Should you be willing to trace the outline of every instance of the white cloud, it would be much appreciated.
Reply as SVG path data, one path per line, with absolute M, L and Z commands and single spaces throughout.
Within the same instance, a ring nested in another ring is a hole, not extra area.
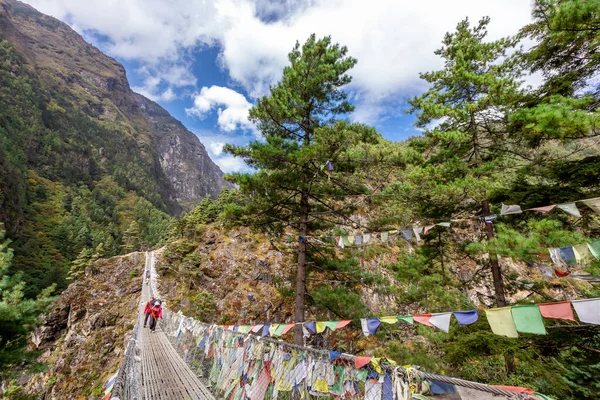
M 243 160 L 223 152 L 223 147 L 227 142 L 235 145 L 245 145 L 250 141 L 255 139 L 251 136 L 245 136 L 226 134 L 221 134 L 210 131 L 202 130 L 192 130 L 199 138 L 204 145 L 211 158 L 225 173 L 234 172 L 249 172 L 253 171 Z
M 234 82 L 240 85 L 254 98 L 266 93 L 269 86 L 278 80 L 287 61 L 287 54 L 298 39 L 301 43 L 313 32 L 320 36 L 331 34 L 334 41 L 348 46 L 350 54 L 359 60 L 352 72 L 354 80 L 349 88 L 360 95 L 354 119 L 363 118 L 374 120 L 391 111 L 390 101 L 413 95 L 424 87 L 417 73 L 441 68 L 441 60 L 432 52 L 439 46 L 444 34 L 453 30 L 458 22 L 468 16 L 474 24 L 482 17 L 488 15 L 493 19 L 489 27 L 491 39 L 516 33 L 530 18 L 530 2 L 525 0 L 424 0 L 416 1 L 380 0 L 304 0 L 300 2 L 258 0 L 123 0 L 24 0 L 45 12 L 70 22 L 89 35 L 95 31 L 108 38 L 109 44 L 103 47 L 111 55 L 146 62 L 150 65 L 176 64 L 191 50 L 215 46 L 220 50 L 219 63 Z M 224 127 L 240 126 L 238 115 L 220 116 Z M 183 71 L 180 77 L 174 74 L 173 82 L 166 81 L 166 75 L 160 78 L 174 87 L 180 82 L 192 82 Z
M 237 129 L 248 130 L 253 130 L 253 125 L 248 119 L 248 113 L 252 105 L 243 95 L 229 88 L 216 86 L 202 88 L 199 94 L 194 96 L 194 105 L 190 108 L 186 109 L 186 113 L 191 116 L 194 115 L 200 118 L 204 118 L 212 111 L 216 109 L 218 113 L 218 124 L 221 129 L 226 132 L 231 132 Z

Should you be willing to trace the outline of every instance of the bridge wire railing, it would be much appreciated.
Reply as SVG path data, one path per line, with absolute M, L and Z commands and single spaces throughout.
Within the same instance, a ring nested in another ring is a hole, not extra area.
M 423 372 L 417 369 L 397 366 L 383 362 L 378 366 L 372 362 L 363 368 L 356 368 L 356 357 L 348 354 L 331 353 L 327 351 L 297 345 L 257 335 L 237 332 L 205 324 L 166 309 L 161 326 L 172 345 L 189 367 L 216 398 L 257 399 L 272 399 L 291 400 L 321 397 L 376 400 L 421 398 L 418 393 L 446 392 L 451 399 L 451 394 L 466 388 L 470 398 L 482 398 L 486 395 L 500 396 L 493 399 L 525 399 L 533 397 L 489 385 Z

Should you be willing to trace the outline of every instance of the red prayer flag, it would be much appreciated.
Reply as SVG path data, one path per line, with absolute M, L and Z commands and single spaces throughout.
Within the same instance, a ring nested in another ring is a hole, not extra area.
M 342 328 L 348 325 L 351 321 L 352 320 L 342 320 L 335 326 L 335 330 Z
M 545 303 L 539 304 L 539 308 L 542 316 L 546 318 L 554 318 L 559 319 L 570 320 L 575 321 L 575 320 L 570 301 L 562 301 L 564 302 Z
M 359 369 L 366 365 L 371 361 L 371 357 L 355 357 L 354 362 L 355 360 L 355 368 Z
M 571 272 L 565 271 L 565 272 L 555 269 L 554 268 L 555 274 L 559 277 L 565 277 L 571 274 L 569 273 Z
M 427 235 L 430 230 L 436 226 L 434 225 L 429 225 L 424 227 L 424 235 Z
M 294 323 L 289 323 L 291 324 L 287 324 L 284 329 L 283 328 L 282 334 L 285 334 L 291 330 L 295 325 Z
M 528 388 L 513 386 L 492 385 L 490 386 L 510 391 L 511 391 L 522 394 L 533 394 L 535 390 Z
M 556 205 L 551 205 L 549 206 L 538 207 L 527 209 L 525 210 L 528 211 L 536 211 L 541 213 L 545 213 L 550 211 L 556 207 Z
M 413 315 L 413 320 L 420 323 L 424 325 L 433 327 L 434 325 L 430 323 L 430 319 L 432 315 L 433 314 L 420 314 L 418 315 Z

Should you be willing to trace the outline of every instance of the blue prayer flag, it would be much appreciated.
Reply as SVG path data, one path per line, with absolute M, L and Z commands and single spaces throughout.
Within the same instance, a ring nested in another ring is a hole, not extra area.
M 307 330 L 313 334 L 316 334 L 316 321 L 312 321 L 314 322 L 309 322 L 305 323 L 305 326 Z
M 468 325 L 475 323 L 478 319 L 478 314 L 477 310 L 472 310 L 468 311 L 457 311 L 453 312 L 453 313 L 459 324 L 459 325 L 463 326 Z
M 368 318 L 367 321 L 367 325 L 369 332 L 371 335 L 375 335 L 378 329 L 381 324 L 381 321 L 377 318 Z

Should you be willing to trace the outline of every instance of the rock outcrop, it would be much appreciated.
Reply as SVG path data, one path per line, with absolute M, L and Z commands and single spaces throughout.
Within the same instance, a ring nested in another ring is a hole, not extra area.
M 145 258 L 144 253 L 132 253 L 128 255 L 98 261 L 86 270 L 85 274 L 72 283 L 59 297 L 53 309 L 46 318 L 46 323 L 35 331 L 32 337 L 31 347 L 41 352 L 40 362 L 48 364 L 48 371 L 28 377 L 26 392 L 48 399 L 100 398 L 107 378 L 116 372 L 121 364 L 126 343 L 135 324 L 141 292 Z

